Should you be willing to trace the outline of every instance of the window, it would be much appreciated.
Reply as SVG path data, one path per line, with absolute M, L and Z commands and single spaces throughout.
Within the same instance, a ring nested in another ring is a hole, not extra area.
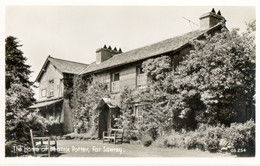
M 114 73 L 113 72 L 112 77 L 111 92 L 119 92 L 120 88 L 120 74 L 118 73 Z
M 53 97 L 54 95 L 54 80 L 50 80 L 52 81 L 49 81 L 49 97 Z
M 46 92 L 47 90 L 46 89 L 42 89 L 41 92 L 41 97 L 46 97 Z
M 113 81 L 119 81 L 120 77 L 119 73 L 113 73 Z
M 138 121 L 142 121 L 143 119 L 143 115 L 142 108 L 143 110 L 143 105 L 137 105 L 133 108 L 135 108 L 134 111 L 134 115 L 136 120 Z
M 146 73 L 144 73 L 141 67 L 142 66 L 138 66 L 136 69 L 137 76 L 136 81 L 137 88 L 141 88 L 139 89 L 144 88 L 145 88 L 147 84 L 147 77 Z

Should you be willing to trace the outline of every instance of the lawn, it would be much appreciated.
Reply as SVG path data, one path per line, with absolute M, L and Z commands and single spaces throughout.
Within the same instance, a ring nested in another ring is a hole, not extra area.
M 204 152 L 199 150 L 191 150 L 175 148 L 170 149 L 166 149 L 154 147 L 144 147 L 139 144 L 116 144 L 104 143 L 100 140 L 90 140 L 86 141 L 80 140 L 58 140 L 58 152 L 59 152 L 57 156 L 62 157 L 235 157 L 229 154 Z

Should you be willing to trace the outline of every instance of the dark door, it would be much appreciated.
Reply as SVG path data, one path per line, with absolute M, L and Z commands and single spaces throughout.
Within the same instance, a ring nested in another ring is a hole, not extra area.
M 101 111 L 99 115 L 99 120 L 98 118 L 99 122 L 99 130 L 98 135 L 99 139 L 102 139 L 103 137 L 103 131 L 107 131 L 108 127 L 108 125 L 107 127 L 109 120 L 108 122 L 109 114 L 109 109 L 107 105 L 105 105 Z

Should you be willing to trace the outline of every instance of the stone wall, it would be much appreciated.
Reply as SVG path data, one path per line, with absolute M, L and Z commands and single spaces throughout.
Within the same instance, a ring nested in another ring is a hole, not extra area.
M 49 64 L 46 70 L 43 75 L 39 84 L 39 101 L 43 101 L 44 100 L 58 98 L 63 96 L 63 84 L 62 80 L 63 78 L 62 73 L 61 73 L 56 69 L 49 63 Z M 54 96 L 52 97 L 49 96 L 49 83 L 52 79 L 54 82 Z M 46 96 L 42 97 L 41 92 L 44 89 L 46 89 Z

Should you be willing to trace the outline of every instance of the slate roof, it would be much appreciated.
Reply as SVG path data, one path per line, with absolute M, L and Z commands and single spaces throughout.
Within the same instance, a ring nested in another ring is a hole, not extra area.
M 63 99 L 55 99 L 57 100 L 46 101 L 37 103 L 29 107 L 29 109 L 33 109 L 38 108 L 50 106 L 50 105 L 55 104 L 61 101 L 63 101 Z
M 110 108 L 118 108 L 117 104 L 118 105 L 117 103 L 116 105 L 116 102 L 110 98 L 101 98 L 101 99 L 98 103 L 95 109 L 101 109 L 104 105 L 105 104 Z
M 191 41 L 198 38 L 204 34 L 220 26 L 222 24 L 218 24 L 214 26 L 207 30 L 197 30 L 181 35 L 168 39 L 159 42 L 143 47 L 128 51 L 123 53 L 117 54 L 105 61 L 99 64 L 96 64 L 96 62 L 91 63 L 88 67 L 83 70 L 80 74 L 88 74 L 98 72 L 103 70 L 120 66 L 133 62 L 134 62 L 146 59 L 169 52 L 180 49 Z
M 205 34 L 205 33 L 209 33 L 215 29 L 223 27 L 224 26 L 220 23 L 206 30 L 197 30 L 190 32 L 168 39 L 146 46 L 115 55 L 114 56 L 99 64 L 96 64 L 96 62 L 89 64 L 85 64 L 66 60 L 54 58 L 50 56 L 47 58 L 41 70 L 36 79 L 38 83 L 49 62 L 62 73 L 74 74 L 78 74 L 83 75 L 95 73 L 109 69 L 117 67 L 131 63 L 143 60 L 171 52 L 176 51 L 188 45 L 192 41 L 199 38 Z
M 87 67 L 88 65 L 89 64 L 85 64 L 77 62 L 76 62 L 65 60 L 55 58 L 51 57 L 49 57 L 49 60 L 60 72 L 64 73 L 77 74 Z
M 41 70 L 36 79 L 36 82 L 39 82 L 41 78 L 42 75 L 46 69 L 49 63 L 51 63 L 59 72 L 63 73 L 74 74 L 78 74 L 85 69 L 88 65 L 89 64 L 85 64 L 77 62 L 70 61 L 56 58 L 54 58 L 50 56 L 49 55 L 45 62 Z

